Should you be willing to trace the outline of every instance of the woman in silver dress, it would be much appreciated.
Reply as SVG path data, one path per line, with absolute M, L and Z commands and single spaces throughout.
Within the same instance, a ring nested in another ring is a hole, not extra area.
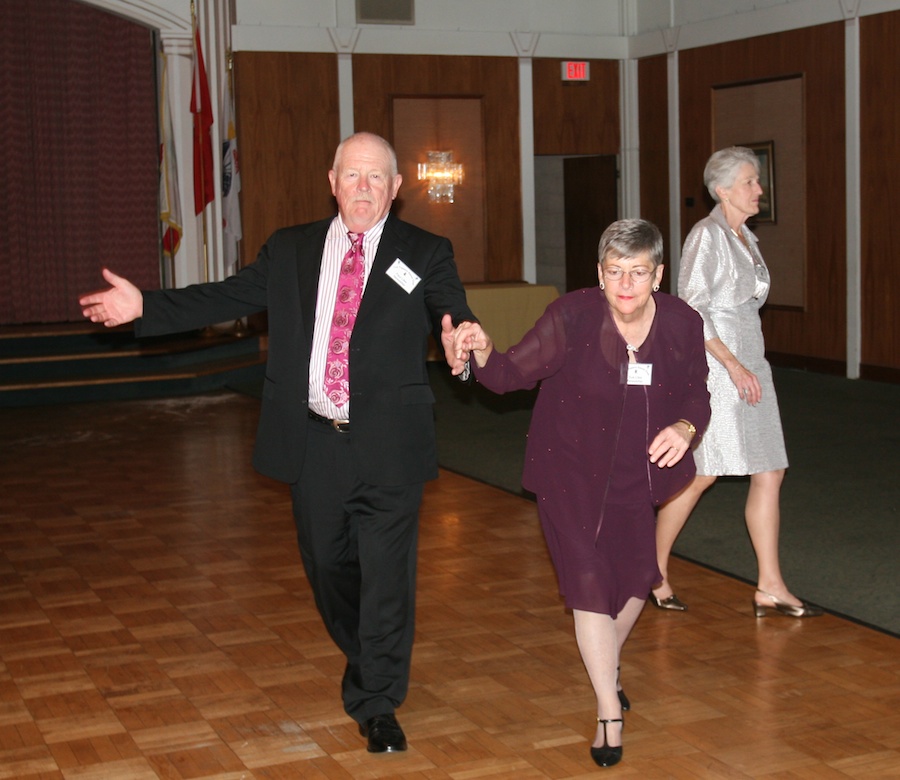
M 688 608 L 674 593 L 666 575 L 669 556 L 676 539 L 701 495 L 722 475 L 750 475 L 750 483 L 744 517 L 758 562 L 758 580 L 753 602 L 755 616 L 762 617 L 770 610 L 793 617 L 821 616 L 822 610 L 793 596 L 782 578 L 779 561 L 780 488 L 788 463 L 771 369 L 765 358 L 759 310 L 767 298 L 770 282 L 769 272 L 758 249 L 756 237 L 744 223 L 758 212 L 761 193 L 758 159 L 750 149 L 733 147 L 714 152 L 704 169 L 704 184 L 717 204 L 710 214 L 695 225 L 684 244 L 678 281 L 678 294 L 702 315 L 709 370 L 708 386 L 711 396 L 712 418 L 695 455 L 698 476 L 679 494 L 659 510 L 657 522 L 657 556 L 663 580 L 650 594 L 650 600 L 658 608 L 683 611 Z

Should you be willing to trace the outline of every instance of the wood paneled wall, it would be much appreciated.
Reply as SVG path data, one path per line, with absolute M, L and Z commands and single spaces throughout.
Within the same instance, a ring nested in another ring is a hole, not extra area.
M 900 382 L 900 292 L 900 235 L 895 198 L 900 157 L 900 46 L 900 11 L 860 18 L 861 67 L 861 179 L 863 183 L 861 195 L 862 292 L 862 376 Z
M 251 52 L 239 52 L 235 55 L 234 78 L 239 150 L 241 165 L 241 196 L 243 239 L 241 243 L 241 264 L 252 262 L 263 243 L 275 229 L 324 218 L 337 212 L 327 176 L 340 135 L 337 80 L 337 62 L 335 54 Z
M 459 277 L 464 284 L 485 282 L 486 249 L 484 179 L 485 157 L 483 147 L 484 140 L 481 98 L 451 98 L 417 97 L 413 98 L 396 98 L 393 102 L 393 142 L 398 158 L 398 169 L 403 178 L 396 207 L 405 220 L 451 240 Z M 454 162 L 463 165 L 463 182 L 454 187 L 454 203 L 434 203 L 429 198 L 429 182 L 418 180 L 418 165 L 426 161 L 430 151 L 451 151 Z
M 803 74 L 805 87 L 805 159 L 808 196 L 806 310 L 791 311 L 768 307 L 762 314 L 768 349 L 776 361 L 843 372 L 846 348 L 846 293 L 844 67 L 844 26 L 837 23 L 680 52 L 682 233 L 707 213 L 711 204 L 702 185 L 702 169 L 712 149 L 711 98 L 713 87 Z M 235 79 L 240 150 L 242 157 L 243 263 L 251 262 L 268 235 L 277 227 L 320 218 L 335 211 L 326 176 L 339 135 L 337 64 L 334 54 L 242 52 L 236 54 Z M 466 95 L 483 100 L 486 172 L 487 281 L 518 280 L 522 275 L 521 186 L 519 177 L 518 70 L 516 58 L 395 55 L 354 55 L 355 126 L 391 137 L 393 97 Z M 894 301 L 900 273 L 900 230 L 892 210 L 893 174 L 900 156 L 900 109 L 895 99 L 900 87 L 900 11 L 861 18 L 862 112 L 863 376 L 895 380 L 900 369 L 900 316 Z M 535 154 L 619 154 L 618 63 L 591 60 L 591 81 L 586 84 L 563 84 L 558 59 L 534 59 Z M 639 62 L 641 212 L 669 235 L 666 54 Z M 684 206 L 687 197 L 694 198 L 694 208 Z
M 844 69 L 844 27 L 841 22 L 680 52 L 679 82 L 681 123 L 682 228 L 685 236 L 694 223 L 708 213 L 711 203 L 701 181 L 704 165 L 712 151 L 711 92 L 717 86 L 803 74 L 805 81 L 805 150 L 807 194 L 807 306 L 803 312 L 764 308 L 763 319 L 767 350 L 794 363 L 842 371 L 846 352 L 846 283 Z M 694 207 L 686 207 L 684 198 L 694 199 Z
M 482 101 L 485 163 L 485 218 L 487 249 L 485 264 L 485 280 L 491 282 L 518 280 L 522 279 L 522 229 L 519 131 L 518 66 L 516 58 L 359 54 L 353 56 L 354 120 L 357 129 L 375 132 L 391 140 L 392 126 L 391 106 L 394 97 L 453 96 L 479 97 Z
M 662 286 L 664 290 L 675 292 L 676 282 L 672 277 L 669 261 L 673 248 L 669 245 L 670 217 L 669 192 L 668 107 L 667 54 L 641 59 L 638 64 L 639 153 L 640 173 L 640 216 L 656 224 L 664 238 L 666 268 Z M 680 252 L 680 246 L 674 252 Z
M 585 82 L 563 82 L 561 78 L 561 59 L 533 59 L 534 141 L 536 155 L 617 155 L 620 151 L 619 93 L 619 62 L 610 60 L 589 60 L 590 80 Z
M 336 56 L 329 54 L 303 53 L 238 52 L 235 59 L 235 85 L 242 172 L 243 264 L 252 262 L 265 239 L 278 227 L 320 218 L 335 211 L 326 176 L 339 135 Z M 484 120 L 486 257 L 485 280 L 493 283 L 522 279 L 522 228 L 519 136 L 518 64 L 516 58 L 397 55 L 353 55 L 355 128 L 379 133 L 393 142 L 391 105 L 394 97 L 478 97 L 482 102 Z M 619 154 L 619 86 L 617 61 L 591 60 L 591 81 L 584 83 L 562 83 L 559 59 L 534 60 L 535 154 Z

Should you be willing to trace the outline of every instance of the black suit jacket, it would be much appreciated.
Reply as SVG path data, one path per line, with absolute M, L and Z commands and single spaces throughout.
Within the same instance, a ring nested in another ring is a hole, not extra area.
M 408 485 L 438 476 L 433 414 L 434 397 L 428 381 L 426 363 L 429 334 L 439 336 L 441 316 L 449 312 L 455 322 L 474 319 L 457 273 L 450 242 L 389 215 L 365 290 L 350 343 L 351 445 L 361 479 L 371 485 Z M 143 318 L 134 324 L 137 335 L 146 336 L 185 331 L 267 310 L 269 351 L 253 464 L 261 473 L 291 484 L 297 480 L 303 465 L 308 424 L 308 375 L 320 267 L 326 234 L 333 218 L 281 230 L 269 237 L 255 262 L 224 281 L 195 285 L 183 289 L 145 292 Z M 422 279 L 409 294 L 385 273 L 398 258 Z

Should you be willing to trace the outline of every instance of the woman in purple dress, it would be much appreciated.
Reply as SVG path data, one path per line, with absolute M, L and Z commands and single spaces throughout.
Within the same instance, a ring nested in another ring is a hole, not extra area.
M 523 339 L 505 353 L 494 350 L 491 339 L 476 322 L 461 325 L 456 336 L 459 357 L 474 357 L 476 379 L 497 393 L 540 386 L 529 431 L 523 485 L 536 494 L 540 520 L 567 608 L 573 610 L 577 643 L 597 699 L 597 727 L 590 753 L 597 765 L 610 766 L 622 759 L 622 711 L 630 706 L 617 681 L 621 650 L 645 603 L 650 588 L 662 579 L 656 562 L 654 508 L 688 484 L 695 472 L 691 448 L 710 416 L 702 325 L 699 315 L 678 298 L 658 292 L 662 273 L 662 238 L 656 226 L 642 220 L 620 220 L 606 229 L 599 244 L 598 287 L 571 292 L 554 301 Z

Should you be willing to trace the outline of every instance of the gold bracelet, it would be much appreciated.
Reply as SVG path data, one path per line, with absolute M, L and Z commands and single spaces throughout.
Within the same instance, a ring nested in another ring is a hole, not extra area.
M 691 422 L 687 420 L 682 418 L 677 421 L 678 422 L 683 423 L 687 426 L 688 432 L 692 440 L 696 433 L 696 428 Z

